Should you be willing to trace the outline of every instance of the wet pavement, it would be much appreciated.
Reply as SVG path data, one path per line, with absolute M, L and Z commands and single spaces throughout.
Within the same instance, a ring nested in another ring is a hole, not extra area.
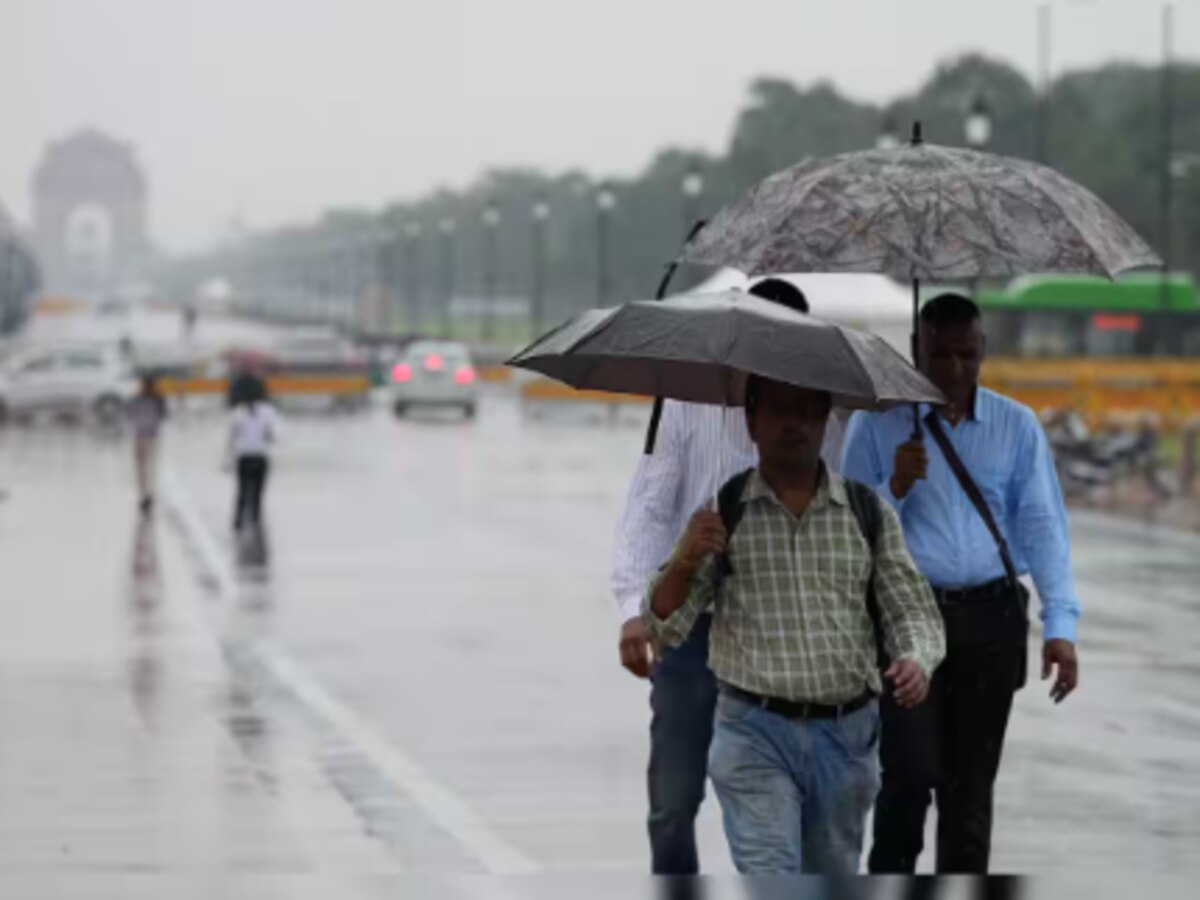
M 395 896 L 395 887 L 461 874 L 454 891 L 492 896 L 497 884 L 477 877 L 502 873 L 508 893 L 537 897 L 584 877 L 596 890 L 645 871 L 646 686 L 619 669 L 607 572 L 612 530 L 642 437 L 636 413 L 530 417 L 506 393 L 493 392 L 472 424 L 434 415 L 397 422 L 382 403 L 363 415 L 291 415 L 266 496 L 268 530 L 263 544 L 240 544 L 229 530 L 232 484 L 221 468 L 221 416 L 201 411 L 171 421 L 159 513 L 149 528 L 136 522 L 129 448 L 63 428 L 0 431 L 0 482 L 12 494 L 0 507 L 0 561 L 14 586 L 0 598 L 0 730 L 0 893 L 32 896 L 22 886 L 53 884 L 63 896 Z M 996 868 L 1033 873 L 1119 871 L 1194 874 L 1200 867 L 1200 712 L 1193 698 L 1200 679 L 1200 540 L 1076 516 L 1074 549 L 1086 619 L 1081 629 L 1082 689 L 1058 709 L 1035 680 L 1018 700 L 998 793 Z M 731 872 L 714 800 L 701 816 L 702 859 L 709 872 Z

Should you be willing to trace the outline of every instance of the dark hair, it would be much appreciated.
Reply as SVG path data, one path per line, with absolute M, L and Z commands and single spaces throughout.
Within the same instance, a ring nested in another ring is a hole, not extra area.
M 752 414 L 757 411 L 763 386 L 767 381 L 771 380 L 759 375 L 751 373 L 747 378 L 745 390 L 745 401 L 744 405 L 747 413 Z M 821 391 L 828 400 L 829 412 L 833 406 L 833 398 L 831 393 L 827 391 Z
M 809 310 L 809 304 L 803 292 L 792 283 L 780 278 L 770 277 L 759 281 L 749 289 L 749 293 L 781 304 L 798 312 L 807 314 Z
M 934 329 L 947 327 L 966 326 L 981 319 L 980 307 L 971 299 L 958 293 L 948 292 L 931 299 L 920 311 L 920 321 L 922 325 Z

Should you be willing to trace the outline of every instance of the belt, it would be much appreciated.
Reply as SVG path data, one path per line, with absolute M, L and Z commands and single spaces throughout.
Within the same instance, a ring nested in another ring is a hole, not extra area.
M 791 719 L 836 719 L 854 712 L 865 706 L 876 696 L 870 689 L 843 704 L 834 705 L 800 702 L 761 695 L 721 682 L 718 689 L 726 695 Z
M 954 606 L 1010 597 L 1012 589 L 1007 577 L 1002 577 L 993 581 L 972 587 L 951 589 L 933 586 L 933 593 L 939 605 L 944 606 Z

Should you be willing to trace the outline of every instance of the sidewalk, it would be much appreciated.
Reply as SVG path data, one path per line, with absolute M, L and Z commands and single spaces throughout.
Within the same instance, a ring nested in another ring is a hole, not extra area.
M 127 450 L 86 436 L 54 433 L 5 441 L 5 481 L 11 495 L 0 507 L 0 569 L 6 576 L 0 599 L 0 847 L 0 897 L 111 898 L 312 898 L 381 896 L 398 868 L 378 843 L 371 839 L 292 734 L 224 664 L 181 543 L 163 516 L 142 524 L 135 513 Z

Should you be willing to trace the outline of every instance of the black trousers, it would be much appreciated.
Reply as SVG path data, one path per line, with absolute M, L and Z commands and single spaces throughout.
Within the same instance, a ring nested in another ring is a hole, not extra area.
M 234 526 L 239 529 L 246 523 L 257 527 L 261 521 L 261 504 L 269 469 L 268 459 L 264 456 L 247 456 L 238 457 L 237 468 L 237 491 Z
M 902 710 L 888 694 L 882 700 L 881 787 L 875 809 L 873 845 L 868 862 L 871 873 L 913 873 L 923 847 L 925 819 L 931 799 L 936 798 L 938 813 L 936 872 L 982 874 L 988 872 L 993 818 L 993 790 L 1015 691 L 1024 683 L 1027 654 L 1026 596 L 1023 589 L 1018 599 L 1009 589 L 951 604 L 940 604 L 947 632 L 947 656 L 932 678 L 928 699 L 915 709 Z

